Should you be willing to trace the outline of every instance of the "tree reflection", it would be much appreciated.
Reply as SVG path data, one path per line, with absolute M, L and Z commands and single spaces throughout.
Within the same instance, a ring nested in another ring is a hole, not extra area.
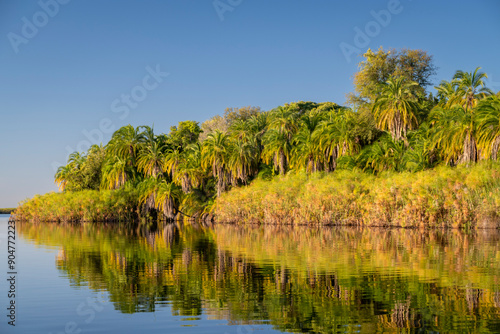
M 37 243 L 61 247 L 55 263 L 75 286 L 88 285 L 91 289 L 108 291 L 110 300 L 118 311 L 125 313 L 152 312 L 158 307 L 169 306 L 175 315 L 196 317 L 205 314 L 214 319 L 225 319 L 234 324 L 245 324 L 265 320 L 281 331 L 331 333 L 352 330 L 363 332 L 416 330 L 497 332 L 500 321 L 500 276 L 498 232 L 467 234 L 456 231 L 439 231 L 331 228 L 313 229 L 305 227 L 247 227 L 228 225 L 205 226 L 196 224 L 136 225 L 67 225 L 18 223 L 18 231 L 22 237 Z

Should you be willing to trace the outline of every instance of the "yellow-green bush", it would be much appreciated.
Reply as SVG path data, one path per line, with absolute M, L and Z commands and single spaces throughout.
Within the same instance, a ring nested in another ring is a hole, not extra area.
M 134 189 L 120 189 L 118 190 L 85 190 L 76 192 L 50 193 L 43 195 L 38 195 L 21 203 L 14 213 L 17 219 L 21 220 L 40 221 L 66 222 L 75 221 L 121 221 L 133 219 L 136 215 L 137 201 L 137 195 Z
M 493 162 L 484 162 L 474 166 L 442 167 L 415 173 L 385 173 L 375 176 L 358 171 L 340 170 L 330 174 L 315 173 L 309 176 L 303 173 L 298 173 L 276 178 L 270 181 L 257 180 L 248 186 L 233 189 L 217 199 L 215 211 L 218 222 L 289 224 L 311 224 L 324 225 L 328 224 L 349 225 L 409 227 L 500 228 L 500 164 Z

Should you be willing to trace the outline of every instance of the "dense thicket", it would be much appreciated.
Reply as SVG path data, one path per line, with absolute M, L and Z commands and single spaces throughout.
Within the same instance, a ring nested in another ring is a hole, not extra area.
M 87 152 L 75 152 L 56 174 L 56 181 L 65 193 L 92 189 L 97 191 L 132 188 L 137 190 L 137 212 L 172 219 L 181 212 L 187 215 L 210 211 L 217 198 L 232 187 L 247 185 L 255 178 L 266 179 L 299 171 L 331 173 L 338 169 L 363 171 L 367 173 L 378 174 L 384 171 L 420 171 L 440 165 L 472 164 L 480 160 L 497 159 L 500 142 L 500 93 L 495 94 L 485 86 L 486 75 L 478 68 L 471 72 L 457 71 L 451 81 L 443 81 L 436 88 L 438 94 L 433 95 L 426 90 L 435 71 L 431 56 L 420 50 L 379 50 L 375 52 L 368 50 L 354 79 L 355 92 L 348 96 L 349 106 L 341 106 L 335 103 L 292 102 L 268 111 L 261 111 L 259 107 L 228 108 L 222 117 L 217 115 L 200 125 L 194 121 L 184 121 L 171 128 L 169 134 L 154 134 L 152 127 L 127 125 L 116 131 L 105 146 L 94 146 Z

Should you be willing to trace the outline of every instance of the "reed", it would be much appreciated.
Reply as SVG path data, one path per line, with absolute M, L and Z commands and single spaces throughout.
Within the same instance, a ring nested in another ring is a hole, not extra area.
M 486 161 L 470 167 L 461 166 L 455 167 L 443 166 L 415 173 L 405 172 L 401 173 L 387 172 L 376 176 L 359 171 L 340 170 L 329 174 L 316 173 L 311 175 L 304 173 L 296 173 L 276 177 L 270 181 L 257 180 L 245 187 L 235 188 L 218 198 L 214 209 L 218 222 L 278 224 L 346 225 L 363 226 L 465 228 L 499 228 L 500 204 L 500 164 L 496 162 Z
M 23 220 L 37 222 L 87 222 L 110 221 L 125 221 L 132 220 L 138 217 L 137 206 L 138 208 L 136 189 L 120 189 L 118 190 L 87 190 L 76 192 L 50 193 L 43 195 L 38 195 L 21 203 L 14 213 L 17 220 Z

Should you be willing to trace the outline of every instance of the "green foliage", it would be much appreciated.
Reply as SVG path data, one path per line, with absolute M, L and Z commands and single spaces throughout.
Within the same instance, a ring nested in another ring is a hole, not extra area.
M 430 78 L 436 73 L 436 68 L 432 61 L 432 56 L 428 55 L 425 51 L 405 49 L 399 50 L 392 49 L 386 51 L 381 47 L 375 53 L 370 49 L 363 55 L 365 58 L 359 65 L 359 70 L 354 76 L 354 88 L 355 92 L 348 95 L 348 102 L 356 106 L 360 107 L 366 104 L 373 104 L 381 92 L 384 83 L 388 81 L 390 77 L 400 77 L 409 82 L 415 82 L 418 84 L 411 88 L 411 93 L 419 98 L 424 98 L 425 94 L 425 88 L 431 84 Z
M 170 128 L 170 132 L 169 136 L 172 143 L 174 147 L 186 147 L 189 145 L 197 142 L 200 134 L 202 131 L 198 123 L 194 121 L 181 121 L 177 126 L 173 126 Z
M 93 145 L 87 153 L 81 153 L 75 152 L 71 154 L 68 160 L 68 164 L 59 168 L 55 176 L 55 182 L 58 183 L 61 190 L 78 191 L 88 189 L 98 190 L 101 183 L 101 171 L 105 158 L 105 149 L 101 146 Z
M 384 85 L 373 106 L 374 116 L 377 121 L 379 129 L 389 131 L 395 140 L 399 140 L 406 137 L 407 131 L 416 128 L 418 124 L 416 113 L 418 107 L 416 103 L 416 99 L 411 90 L 412 87 L 417 86 L 417 83 L 413 81 L 407 82 L 404 77 L 393 77 L 391 76 Z
M 202 132 L 200 136 L 200 140 L 202 141 L 207 138 L 209 134 L 215 131 L 226 132 L 237 122 L 244 123 L 250 119 L 259 120 L 263 113 L 259 107 L 247 106 L 248 107 L 234 108 L 226 108 L 223 116 L 217 115 L 202 123 L 201 128 Z
M 138 207 L 138 192 L 132 187 L 127 185 L 117 190 L 94 190 L 68 191 L 61 193 L 50 193 L 43 195 L 37 195 L 31 199 L 25 201 L 15 210 L 16 219 L 23 220 L 28 220 L 36 222 L 42 221 L 59 222 L 106 221 L 127 221 L 136 219 L 138 214 L 135 209 Z

